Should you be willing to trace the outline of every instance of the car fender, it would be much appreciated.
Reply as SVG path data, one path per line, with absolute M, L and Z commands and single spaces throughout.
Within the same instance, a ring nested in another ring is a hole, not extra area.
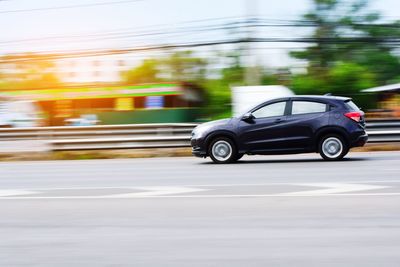
M 314 136 L 315 144 L 317 146 L 318 146 L 317 141 L 323 136 L 329 133 L 335 133 L 340 135 L 344 137 L 346 142 L 349 143 L 350 136 L 349 135 L 349 134 L 345 128 L 338 126 L 326 126 L 316 131 L 316 132 Z
M 205 141 L 206 146 L 207 148 L 212 139 L 218 136 L 226 136 L 231 138 L 234 142 L 236 146 L 238 145 L 237 142 L 237 138 L 236 134 L 231 131 L 227 130 L 218 130 L 210 133 L 206 136 Z

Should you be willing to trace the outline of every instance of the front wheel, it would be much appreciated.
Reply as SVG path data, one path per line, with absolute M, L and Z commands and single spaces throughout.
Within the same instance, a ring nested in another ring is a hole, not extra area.
M 342 137 L 335 135 L 331 134 L 333 135 L 327 135 L 322 138 L 319 143 L 319 152 L 321 156 L 324 160 L 334 161 L 343 159 L 343 157 L 347 154 L 349 150 L 348 146 Z
M 210 144 L 208 153 L 210 157 L 214 162 L 219 164 L 230 163 L 235 162 L 238 158 L 237 151 L 235 145 L 231 139 L 223 137 L 221 137 L 214 139 Z

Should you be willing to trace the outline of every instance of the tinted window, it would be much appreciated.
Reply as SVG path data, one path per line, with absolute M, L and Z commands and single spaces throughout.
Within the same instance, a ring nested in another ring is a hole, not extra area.
M 360 109 L 354 102 L 350 101 L 347 101 L 345 102 L 348 108 L 353 111 L 359 111 Z
M 278 102 L 276 103 L 270 104 L 263 107 L 253 112 L 253 116 L 256 118 L 264 118 L 278 116 L 283 116 L 285 112 L 286 102 Z
M 327 108 L 326 104 L 316 102 L 304 101 L 293 101 L 292 108 L 292 113 L 293 115 L 300 114 L 317 113 L 321 112 L 325 112 L 327 109 Z

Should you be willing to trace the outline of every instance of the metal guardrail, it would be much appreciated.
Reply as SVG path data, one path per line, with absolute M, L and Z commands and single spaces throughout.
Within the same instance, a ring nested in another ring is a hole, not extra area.
M 400 142 L 400 120 L 394 119 L 371 119 L 367 121 L 366 130 L 369 136 L 369 143 L 381 143 Z
M 70 126 L 52 127 L 15 128 L 4 128 L 0 129 L 0 140 L 6 140 L 41 139 L 52 139 L 67 138 L 71 139 L 80 138 L 95 138 L 102 137 L 100 138 L 120 136 L 145 136 L 154 135 L 159 136 L 180 135 L 184 134 L 188 135 L 197 124 L 185 123 L 174 123 L 172 124 L 139 124 L 127 125 L 81 126 L 74 127 Z
M 368 142 L 371 143 L 385 143 L 396 142 L 400 142 L 400 130 L 392 130 L 390 131 L 367 131 L 369 138 Z
M 157 137 L 149 137 L 127 138 L 96 139 L 70 140 L 60 140 L 50 141 L 51 146 L 53 151 L 68 151 L 91 150 L 121 149 L 137 149 L 160 148 L 173 148 L 190 147 L 190 136 L 181 136 L 183 137 L 175 136 L 161 136 Z
M 57 151 L 96 150 L 121 149 L 169 148 L 190 147 L 190 133 L 197 124 L 183 123 L 176 123 L 174 124 L 145 124 L 125 125 L 65 127 L 16 128 L 0 129 L 0 141 L 7 140 L 46 140 L 50 146 L 50 150 Z M 369 143 L 375 143 L 400 142 L 400 120 L 385 121 L 381 120 L 375 120 L 367 122 L 367 131 L 369 135 Z
M 367 128 L 370 129 L 377 129 L 386 128 L 391 129 L 396 128 L 400 128 L 400 120 L 379 120 L 373 119 L 375 120 L 368 120 L 367 123 Z

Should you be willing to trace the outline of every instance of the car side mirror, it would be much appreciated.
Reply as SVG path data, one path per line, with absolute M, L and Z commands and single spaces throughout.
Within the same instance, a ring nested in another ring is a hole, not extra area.
M 254 120 L 255 119 L 254 115 L 250 112 L 247 113 L 242 116 L 242 120 L 248 122 L 250 122 Z

